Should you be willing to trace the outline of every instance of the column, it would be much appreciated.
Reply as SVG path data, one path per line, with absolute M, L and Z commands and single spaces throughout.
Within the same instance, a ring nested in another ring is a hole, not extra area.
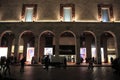
M 108 59 L 107 54 L 108 56 L 107 51 L 107 39 L 105 37 L 103 41 L 104 54 L 104 62 L 107 63 L 108 61 Z
M 14 56 L 18 61 L 18 56 L 19 44 L 19 35 L 17 35 L 15 36 L 14 47 L 15 47 L 14 50 Z
M 23 51 L 23 57 L 28 57 L 26 56 L 27 54 L 27 38 L 23 38 L 24 42 Z
M 80 64 L 80 37 L 78 36 L 76 36 L 76 43 L 75 47 L 76 51 L 76 64 Z
M 34 54 L 35 57 L 37 62 L 39 62 L 39 57 L 40 59 L 39 52 L 38 47 L 39 49 L 38 45 L 39 47 L 39 36 L 35 36 L 35 38 L 34 49 L 35 49 Z
M 116 57 L 120 57 L 120 41 L 119 43 L 120 39 L 120 36 L 118 35 L 117 34 L 116 43 L 116 50 L 117 48 L 116 53 Z
M 101 54 L 100 47 L 101 49 L 100 44 L 100 38 L 101 37 L 97 36 L 96 41 L 96 46 L 97 58 L 97 64 L 101 64 Z
M 10 57 L 11 56 L 12 44 L 13 39 L 9 39 L 8 44 L 8 55 L 6 56 Z
M 59 56 L 59 38 L 57 34 L 55 36 L 55 56 Z
M 87 40 L 85 42 L 86 48 L 87 58 L 91 58 L 91 36 L 87 36 L 85 40 Z

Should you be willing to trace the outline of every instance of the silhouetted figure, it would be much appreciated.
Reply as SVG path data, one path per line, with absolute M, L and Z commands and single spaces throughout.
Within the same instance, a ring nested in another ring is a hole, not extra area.
M 0 64 L 1 68 L 1 72 L 4 72 L 5 66 L 6 57 L 1 57 L 1 63 Z
M 88 69 L 93 69 L 93 59 L 90 59 L 89 62 Z
M 45 69 L 48 70 L 50 62 L 49 55 L 46 56 L 44 62 L 45 60 Z
M 9 76 L 11 74 L 10 69 L 10 62 L 11 64 L 10 58 L 7 58 L 6 60 L 5 67 L 5 71 L 4 72 L 6 76 L 7 73 L 8 71 Z
M 65 56 L 64 58 L 64 69 L 66 69 L 67 65 L 67 61 Z
M 111 64 L 113 61 L 113 57 L 110 58 Z
M 24 68 L 26 59 L 25 57 L 23 58 L 22 58 L 20 62 L 21 64 L 20 72 L 24 72 Z

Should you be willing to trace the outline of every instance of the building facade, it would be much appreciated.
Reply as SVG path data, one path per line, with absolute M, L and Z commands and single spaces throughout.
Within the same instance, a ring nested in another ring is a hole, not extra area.
M 110 62 L 111 57 L 115 58 L 120 56 L 120 33 L 119 35 L 120 29 L 120 14 L 119 16 L 120 11 L 119 7 L 120 1 L 118 0 L 85 0 L 29 0 L 21 1 L 23 0 L 18 1 L 14 0 L 10 1 L 6 0 L 0 0 L 0 47 L 2 51 L 4 49 L 2 48 L 7 48 L 7 52 L 3 53 L 4 52 L 0 52 L 1 56 L 2 55 L 6 54 L 7 57 L 11 56 L 15 56 L 19 61 L 22 57 L 28 57 L 28 61 L 32 60 L 31 59 L 31 56 L 34 56 L 36 60 L 41 62 L 41 58 L 45 55 L 63 56 L 66 57 L 68 62 L 77 63 L 81 62 L 80 61 L 81 57 L 85 60 L 86 58 L 90 58 L 94 57 L 97 63 L 100 64 L 105 62 L 106 63 Z

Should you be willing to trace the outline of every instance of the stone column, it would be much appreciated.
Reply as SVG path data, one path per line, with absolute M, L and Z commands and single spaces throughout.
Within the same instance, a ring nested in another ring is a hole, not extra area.
M 14 58 L 15 56 L 18 61 L 18 57 L 19 45 L 19 35 L 17 35 L 15 36 L 14 47 L 15 47 L 14 50 Z
M 87 36 L 85 40 L 87 40 L 85 42 L 86 48 L 87 58 L 91 58 L 91 37 L 89 36 Z
M 120 36 L 118 35 L 117 34 L 116 43 L 116 50 L 117 48 L 116 53 L 116 57 L 120 57 L 120 41 L 119 43 L 120 39 Z
M 35 40 L 34 47 L 35 51 L 34 49 L 34 55 L 36 59 L 37 62 L 39 62 L 39 57 L 40 59 L 39 52 L 39 36 L 35 36 Z
M 108 61 L 108 59 L 107 54 L 108 56 L 107 51 L 107 39 L 105 37 L 103 41 L 104 54 L 104 62 L 107 63 Z
M 55 38 L 55 56 L 59 56 L 59 37 L 56 33 Z
M 12 44 L 13 39 L 9 39 L 8 44 L 8 55 L 6 56 L 10 57 L 11 56 Z
M 76 64 L 80 64 L 80 37 L 78 36 L 76 36 L 76 43 L 75 47 L 76 51 L 75 49 L 76 53 Z
M 27 38 L 23 38 L 24 42 L 23 47 L 23 57 L 27 57 Z
M 100 47 L 101 49 L 100 44 L 100 38 L 101 37 L 97 36 L 96 41 L 96 46 L 97 58 L 97 64 L 101 64 L 101 54 Z

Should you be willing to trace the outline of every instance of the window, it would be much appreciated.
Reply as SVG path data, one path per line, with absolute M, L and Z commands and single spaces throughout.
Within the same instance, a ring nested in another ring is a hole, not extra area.
M 111 4 L 106 4 L 108 5 L 102 4 L 98 4 L 98 12 L 99 20 L 103 22 L 106 22 L 113 21 L 113 9 Z
M 70 21 L 74 21 L 75 15 L 75 8 L 74 4 L 61 4 L 60 7 L 60 13 L 61 21 L 70 22 Z
M 101 13 L 102 17 L 102 21 L 105 22 L 106 22 L 110 21 L 109 9 L 107 8 L 102 8 Z
M 35 4 L 24 4 L 22 10 L 22 21 L 30 22 L 35 21 L 37 10 L 37 5 Z
M 32 8 L 28 8 L 30 7 L 26 8 L 25 13 L 25 21 L 28 21 L 29 22 L 33 20 L 33 8 L 31 7 Z
M 63 10 L 63 20 L 66 21 L 71 21 L 72 19 L 72 11 L 71 7 L 64 7 Z

